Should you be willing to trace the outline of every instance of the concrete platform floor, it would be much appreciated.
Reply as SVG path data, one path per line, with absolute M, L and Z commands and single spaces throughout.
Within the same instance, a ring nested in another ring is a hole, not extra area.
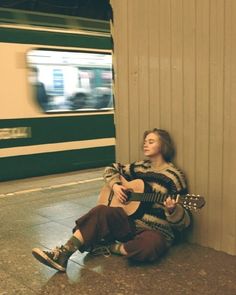
M 236 295 L 236 256 L 232 256 L 207 248 L 187 243 L 173 247 L 161 260 L 151 264 L 131 264 L 123 257 L 114 256 L 106 257 L 100 256 L 94 257 L 87 253 L 76 253 L 70 259 L 66 273 L 59 273 L 39 263 L 31 254 L 31 248 L 40 247 L 47 249 L 63 244 L 71 235 L 71 230 L 74 225 L 74 220 L 95 205 L 98 194 L 103 184 L 101 177 L 103 170 L 97 169 L 70 173 L 0 183 L 0 295 L 20 294 L 24 295 L 39 294 L 76 294 L 87 295 L 91 294 L 136 295 L 197 294 Z

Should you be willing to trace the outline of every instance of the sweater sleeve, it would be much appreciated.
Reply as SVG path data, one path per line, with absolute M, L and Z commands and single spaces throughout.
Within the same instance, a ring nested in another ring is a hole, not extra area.
M 167 208 L 165 208 L 165 213 L 167 221 L 168 221 L 172 228 L 173 228 L 180 231 L 189 226 L 191 221 L 189 212 L 182 205 L 178 203 L 175 208 L 173 212 L 171 213 L 168 212 Z M 175 192 L 175 194 L 186 194 L 188 190 L 187 191 L 187 186 L 184 174 L 183 175 L 182 171 L 176 169 L 175 173 L 175 177 L 172 178 L 174 184 L 172 188 Z
M 103 176 L 105 182 L 107 183 L 112 187 L 115 183 L 120 182 L 120 177 L 121 175 L 126 176 L 130 176 L 130 164 L 123 165 L 119 163 L 113 163 L 105 168 Z
M 190 225 L 190 216 L 187 210 L 183 208 L 183 206 L 179 204 L 177 204 L 175 210 L 171 214 L 166 210 L 165 212 L 166 218 L 169 223 L 171 226 L 172 227 L 180 231 L 186 228 Z

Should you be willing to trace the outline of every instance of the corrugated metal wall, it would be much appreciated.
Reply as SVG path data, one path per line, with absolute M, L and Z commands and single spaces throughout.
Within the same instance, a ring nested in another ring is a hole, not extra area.
M 115 89 L 116 104 L 117 160 L 123 162 L 129 162 L 143 157 L 140 147 L 143 131 L 150 128 L 157 127 L 167 129 L 173 135 L 177 148 L 177 163 L 186 173 L 189 181 L 190 191 L 204 195 L 207 201 L 205 208 L 194 215 L 195 223 L 191 241 L 236 255 L 236 89 L 236 0 L 111 0 L 114 17 L 114 25 L 112 29 L 114 45 Z

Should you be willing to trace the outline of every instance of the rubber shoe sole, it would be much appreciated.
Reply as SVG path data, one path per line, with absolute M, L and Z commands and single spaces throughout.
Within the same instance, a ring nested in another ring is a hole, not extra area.
M 41 250 L 37 248 L 33 248 L 35 249 L 32 249 L 32 254 L 37 260 L 43 264 L 48 266 L 59 271 L 64 272 L 66 271 L 66 268 L 63 267 L 55 262 L 49 257 Z

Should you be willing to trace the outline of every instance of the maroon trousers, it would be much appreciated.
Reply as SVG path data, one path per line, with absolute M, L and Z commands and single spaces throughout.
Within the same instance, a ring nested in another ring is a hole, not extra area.
M 76 225 L 72 232 L 74 232 L 79 229 L 84 239 L 83 249 L 87 250 L 99 243 L 102 240 L 110 242 L 117 240 L 124 243 L 124 248 L 128 254 L 127 257 L 133 260 L 140 261 L 153 261 L 160 257 L 164 253 L 167 248 L 165 239 L 159 231 L 155 230 L 136 230 L 133 220 L 127 216 L 123 209 L 118 207 L 110 207 L 103 205 L 98 205 L 80 218 L 76 220 Z

